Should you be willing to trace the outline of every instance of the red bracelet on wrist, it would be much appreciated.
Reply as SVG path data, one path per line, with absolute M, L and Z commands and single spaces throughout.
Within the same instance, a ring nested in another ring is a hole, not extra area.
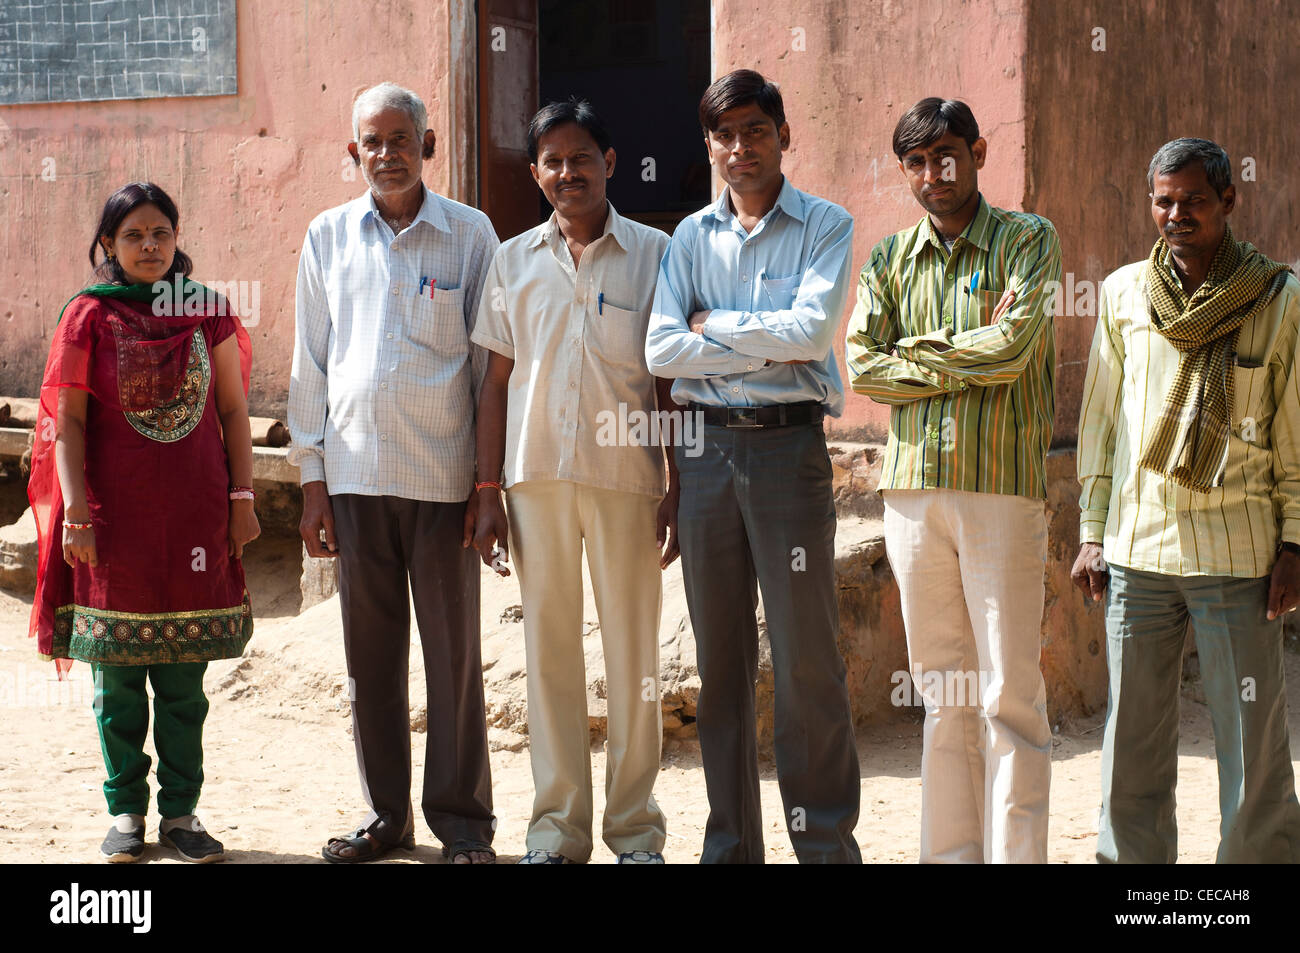
M 492 481 L 484 481 L 480 482 L 476 482 L 475 487 L 476 491 L 480 491 L 485 488 L 491 487 L 501 492 L 503 491 L 503 487 L 500 482 Z

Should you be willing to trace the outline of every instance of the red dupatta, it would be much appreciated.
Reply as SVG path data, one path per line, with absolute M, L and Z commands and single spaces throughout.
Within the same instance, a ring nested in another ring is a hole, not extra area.
M 42 384 L 34 437 L 28 495 L 38 532 L 38 576 L 28 635 L 37 639 L 38 653 L 48 657 L 53 649 L 55 611 L 66 594 L 48 578 L 47 566 L 62 562 L 63 497 L 55 463 L 60 388 L 73 387 L 86 392 L 111 409 L 135 412 L 156 408 L 176 400 L 182 387 L 194 331 L 206 318 L 224 313 L 234 315 L 225 299 L 199 284 L 188 280 L 174 284 L 94 285 L 70 299 L 59 316 Z M 62 323 L 66 310 L 82 297 L 94 298 L 98 305 L 87 319 L 98 324 L 99 334 L 86 334 L 87 321 Z M 241 322 L 234 320 L 245 396 L 250 388 L 251 342 Z M 55 659 L 60 677 L 71 667 L 71 659 Z M 96 364 L 114 369 L 109 375 L 91 373 Z M 138 307 L 139 302 L 153 302 L 148 312 Z

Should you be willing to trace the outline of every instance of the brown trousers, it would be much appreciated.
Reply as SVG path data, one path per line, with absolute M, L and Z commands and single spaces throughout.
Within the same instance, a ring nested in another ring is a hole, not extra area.
M 339 548 L 339 583 L 355 745 L 363 794 L 372 811 L 365 825 L 382 842 L 400 841 L 410 822 L 411 769 L 408 688 L 410 610 L 407 580 L 421 640 L 427 690 L 427 722 L 422 804 L 425 820 L 436 837 L 448 848 L 458 841 L 492 842 L 496 822 L 493 816 L 480 650 L 479 564 L 474 549 L 461 547 L 465 503 L 432 503 L 392 497 L 344 494 L 331 496 Z

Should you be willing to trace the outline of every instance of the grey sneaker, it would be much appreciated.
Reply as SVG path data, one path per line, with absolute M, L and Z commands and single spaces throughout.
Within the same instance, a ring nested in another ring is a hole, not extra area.
M 558 852 L 536 849 L 531 849 L 517 861 L 517 864 L 571 864 L 576 863 Z
M 665 860 L 660 852 L 638 851 L 619 853 L 617 860 L 617 864 L 665 864 Z
M 145 844 L 145 830 L 143 826 L 130 832 L 122 832 L 114 825 L 108 833 L 100 848 L 102 856 L 110 863 L 133 863 L 142 856 Z
M 198 819 L 193 817 L 188 827 L 176 827 L 166 832 L 159 829 L 158 841 L 160 845 L 174 848 L 184 860 L 195 863 L 207 863 L 218 862 L 224 859 L 223 845 L 209 834 Z

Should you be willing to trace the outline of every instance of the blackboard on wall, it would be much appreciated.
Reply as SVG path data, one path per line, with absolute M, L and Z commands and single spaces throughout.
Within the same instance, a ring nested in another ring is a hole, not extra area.
M 85 101 L 186 96 L 231 95 L 237 93 L 235 0 L 0 0 L 0 104 Z

